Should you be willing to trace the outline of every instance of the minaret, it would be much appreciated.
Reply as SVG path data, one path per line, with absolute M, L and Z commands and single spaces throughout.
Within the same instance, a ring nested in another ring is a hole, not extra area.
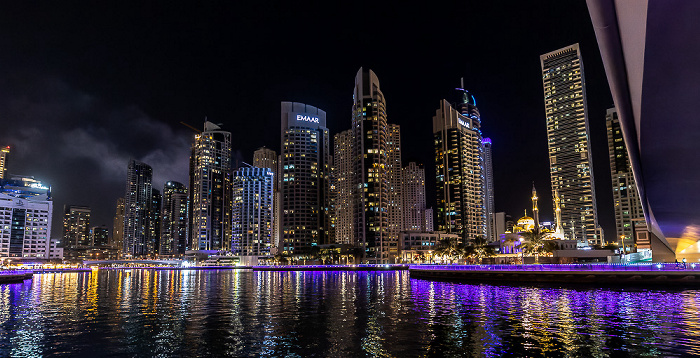
M 533 181 L 532 193 L 532 197 L 533 213 L 533 217 L 535 225 L 535 229 L 539 231 L 539 218 L 538 203 L 538 199 L 535 187 Z
M 561 221 L 561 216 L 560 199 L 559 195 L 558 190 L 555 190 L 555 206 L 556 226 L 555 233 L 558 234 L 563 234 L 562 230 L 561 229 L 562 226 Z

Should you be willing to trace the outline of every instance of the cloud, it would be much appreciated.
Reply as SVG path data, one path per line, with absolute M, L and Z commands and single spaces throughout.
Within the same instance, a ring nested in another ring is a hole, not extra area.
M 0 78 L 0 123 L 3 129 L 0 133 L 0 145 L 11 145 L 11 151 L 8 164 L 10 174 L 32 175 L 52 186 L 54 201 L 54 237 L 60 232 L 60 213 L 64 204 L 90 205 L 93 209 L 93 225 L 106 224 L 111 228 L 115 200 L 124 194 L 127 167 L 130 157 L 152 165 L 154 174 L 154 188 L 161 189 L 165 181 L 174 180 L 187 183 L 190 146 L 192 139 L 191 133 L 185 130 L 176 130 L 166 123 L 150 117 L 134 105 L 115 105 L 73 88 L 62 80 L 54 78 L 25 78 L 20 79 L 14 78 Z

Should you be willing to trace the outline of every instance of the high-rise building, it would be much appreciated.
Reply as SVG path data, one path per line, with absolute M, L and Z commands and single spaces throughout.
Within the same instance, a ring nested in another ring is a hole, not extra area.
M 496 233 L 495 205 L 494 196 L 494 183 L 492 161 L 492 143 L 490 138 L 483 138 L 482 142 L 483 148 L 483 157 L 484 163 L 483 167 L 484 175 L 484 209 L 486 217 L 486 239 L 490 242 L 496 241 L 499 239 Z
M 335 220 L 335 239 L 336 243 L 350 245 L 357 245 L 354 217 L 355 200 L 358 200 L 358 188 L 353 183 L 354 168 L 353 163 L 353 139 L 352 130 L 347 130 L 334 135 L 334 145 L 333 188 Z
M 386 103 L 377 77 L 373 71 L 360 69 L 356 75 L 354 89 L 351 127 L 353 138 L 352 148 L 353 184 L 357 189 L 356 197 L 353 201 L 353 227 L 354 231 L 353 240 L 365 249 L 365 260 L 371 262 L 390 262 L 389 254 L 391 249 L 389 245 L 389 169 L 389 150 L 388 145 L 390 133 L 387 122 Z
M 281 209 L 282 206 L 281 201 L 280 185 L 281 177 L 277 174 L 281 173 L 280 165 L 281 158 L 275 151 L 265 147 L 262 147 L 254 152 L 253 161 L 253 167 L 266 168 L 270 169 L 273 174 L 273 190 L 274 194 L 273 207 L 273 235 L 272 239 L 273 245 L 273 251 L 277 251 L 282 247 L 281 242 L 281 224 L 280 226 L 282 212 Z
M 10 148 L 11 147 L 8 146 L 0 148 L 0 179 L 4 179 L 6 177 L 7 165 L 7 161 L 9 156 Z
M 405 231 L 427 231 L 425 215 L 426 211 L 425 174 L 425 170 L 422 166 L 414 162 L 410 162 L 407 166 L 403 168 L 403 213 L 404 221 L 403 225 Z
M 486 236 L 486 215 L 484 206 L 483 145 L 481 131 L 480 115 L 473 97 L 468 91 L 458 88 L 459 98 L 454 105 L 443 99 L 433 119 L 433 126 L 436 160 L 437 208 L 437 230 L 460 235 L 463 239 L 468 240 Z
M 595 243 L 598 239 L 597 231 L 598 227 L 597 213 L 589 135 L 584 73 L 579 45 L 575 44 L 540 56 L 543 81 L 552 193 L 558 192 L 561 200 L 561 216 L 564 234 L 574 240 L 586 243 Z
M 90 229 L 90 246 L 109 246 L 109 229 L 105 226 L 95 226 Z
M 159 254 L 165 256 L 179 256 L 184 254 L 186 250 L 189 225 L 188 215 L 189 211 L 188 204 L 188 192 L 186 187 L 181 183 L 174 181 L 169 181 L 165 183 L 162 196 L 162 206 Z
M 63 258 L 63 250 L 57 247 L 57 242 L 50 239 L 53 203 L 50 188 L 31 177 L 15 176 L 0 180 L 0 227 L 4 228 L 0 233 L 0 260 L 20 258 L 34 259 L 38 258 L 49 259 L 58 259 Z
M 330 229 L 330 175 L 331 157 L 328 130 L 326 126 L 326 112 L 313 106 L 294 102 L 281 102 L 281 127 L 282 132 L 280 186 L 282 200 L 281 215 L 281 239 L 283 243 L 283 251 L 289 253 L 305 253 L 314 245 L 331 243 L 334 237 Z
M 609 108 L 606 114 L 606 121 L 608 145 L 611 173 L 617 237 L 617 241 L 627 247 L 634 244 L 634 239 L 633 234 L 635 221 L 645 220 L 629 157 L 626 144 L 624 140 L 617 112 L 615 108 Z
M 123 249 L 124 227 L 125 203 L 125 198 L 118 198 L 116 206 L 115 214 L 113 222 L 112 240 L 109 245 L 120 250 L 121 251 Z
M 161 209 L 162 195 L 158 189 L 152 189 L 151 206 L 150 204 L 148 215 L 148 236 L 147 255 L 157 255 L 160 251 L 160 242 L 161 238 L 160 234 L 161 226 Z
M 147 164 L 131 159 L 128 166 L 125 196 L 124 221 L 123 248 L 123 253 L 135 257 L 145 256 L 149 254 L 149 239 L 150 219 L 149 215 L 151 210 L 153 198 L 152 181 L 152 168 Z
M 400 130 L 400 126 L 395 124 L 387 124 L 388 139 L 387 144 L 387 179 L 389 183 L 388 201 L 387 205 L 388 213 L 388 222 L 386 243 L 388 244 L 388 257 L 399 257 L 399 237 L 400 233 L 403 229 L 403 207 L 402 184 L 403 180 L 401 152 Z
M 191 249 L 198 250 L 230 250 L 231 228 L 231 182 L 232 166 L 231 133 L 223 130 L 213 123 L 206 121 L 203 132 L 195 135 L 190 163 L 190 180 L 191 230 Z
M 64 205 L 63 232 L 63 247 L 70 248 L 81 246 L 87 246 L 91 245 L 90 225 L 91 208 L 86 206 L 72 205 Z
M 269 256 L 272 245 L 273 215 L 273 196 L 274 176 L 270 168 L 243 167 L 237 170 L 233 176 L 233 205 L 232 246 L 231 250 L 234 255 L 240 256 L 242 264 L 246 265 L 257 264 L 259 256 Z

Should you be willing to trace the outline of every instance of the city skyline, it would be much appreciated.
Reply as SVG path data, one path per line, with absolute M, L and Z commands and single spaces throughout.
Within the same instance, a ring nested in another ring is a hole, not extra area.
M 340 60 L 338 55 L 350 50 L 346 35 L 330 48 L 331 62 L 295 56 L 291 63 L 255 78 L 243 74 L 234 82 L 252 90 L 246 93 L 221 84 L 211 74 L 198 79 L 177 75 L 165 81 L 158 73 L 140 73 L 148 68 L 135 65 L 133 76 L 117 65 L 124 79 L 84 77 L 96 70 L 89 66 L 77 71 L 57 57 L 36 75 L 25 72 L 33 62 L 18 64 L 8 60 L 12 76 L 2 79 L 9 91 L 26 95 L 22 97 L 32 111 L 19 111 L 0 98 L 0 107 L 8 121 L 26 118 L 27 128 L 11 128 L 0 139 L 13 147 L 9 162 L 10 173 L 32 175 L 53 186 L 57 208 L 68 203 L 93 207 L 92 223 L 98 225 L 111 223 L 127 163 L 130 156 L 153 166 L 155 187 L 160 189 L 167 180 L 186 182 L 189 149 L 192 134 L 180 121 L 200 128 L 205 116 L 232 133 L 232 149 L 236 161 L 250 161 L 254 149 L 264 146 L 278 151 L 279 133 L 264 133 L 263 127 L 277 127 L 279 101 L 288 99 L 312 104 L 328 111 L 329 133 L 333 136 L 346 128 L 350 118 L 352 76 L 358 67 L 372 68 L 380 79 L 387 99 L 388 120 L 401 126 L 403 162 L 420 162 L 426 167 L 427 207 L 433 206 L 435 201 L 431 138 L 427 134 L 436 101 L 446 96 L 465 76 L 465 87 L 476 96 L 484 122 L 484 132 L 493 139 L 496 210 L 516 216 L 529 206 L 529 191 L 533 180 L 540 189 L 541 217 L 552 218 L 548 181 L 544 114 L 537 58 L 540 54 L 577 42 L 581 43 L 587 70 L 587 86 L 596 90 L 589 101 L 592 123 L 593 152 L 598 182 L 609 182 L 606 157 L 604 121 L 605 109 L 612 105 L 585 3 L 554 6 L 550 3 L 524 8 L 514 2 L 513 7 L 538 18 L 572 12 L 556 33 L 545 26 L 527 24 L 514 16 L 488 23 L 483 19 L 469 25 L 498 30 L 492 34 L 473 39 L 475 48 L 495 54 L 496 64 L 468 56 L 431 63 L 422 54 L 415 59 L 400 59 L 394 52 L 397 44 L 387 43 L 378 56 L 359 54 Z M 400 43 L 417 53 L 449 42 L 456 36 L 447 30 L 430 29 L 424 25 L 416 30 L 428 31 L 414 43 Z M 231 35 L 211 8 L 202 8 L 202 16 L 212 17 L 212 33 L 219 38 Z M 33 99 L 40 95 L 63 110 L 55 112 L 50 123 L 43 119 L 40 106 Z M 70 174 L 57 171 L 54 165 L 36 154 L 44 149 L 62 156 L 54 162 L 75 167 Z M 182 94 L 192 95 L 191 99 L 179 100 L 160 91 L 166 84 L 180 90 L 187 83 L 194 85 Z M 493 42 L 506 36 L 522 36 L 508 56 Z M 45 131 L 51 132 L 53 127 L 59 140 L 55 151 L 43 143 L 35 145 Z M 131 59 L 130 45 L 116 41 L 102 45 Z M 293 35 L 325 42 L 326 37 L 303 28 L 292 28 Z M 79 55 L 71 40 L 62 47 L 49 47 L 69 58 Z M 525 26 L 543 39 L 536 44 L 529 42 L 518 31 Z M 55 36 L 80 39 L 75 27 L 65 26 Z M 487 15 L 497 11 L 490 4 L 474 4 L 472 10 Z M 403 20 L 416 14 L 416 8 L 402 8 L 393 16 Z M 612 203 L 612 195 L 605 189 L 598 189 L 599 201 Z M 249 43 L 253 59 L 266 52 L 264 47 Z M 37 136 L 29 137 L 25 134 L 46 122 Z M 611 208 L 604 228 L 614 230 Z M 192 59 L 192 63 L 182 68 L 200 75 L 193 67 L 200 59 Z M 86 118 L 113 118 L 113 123 L 98 120 L 91 123 Z M 0 46 L 14 49 L 17 45 L 4 40 Z M 524 151 L 518 143 L 523 138 L 530 149 Z M 19 33 L 30 35 L 31 31 L 18 25 Z M 69 120 L 60 115 L 75 112 L 79 113 Z M 522 178 L 511 179 L 511 172 L 523 173 Z M 50 16 L 49 22 L 62 24 L 62 20 Z M 20 53 L 32 58 L 37 55 L 19 49 Z M 222 72 L 222 78 L 230 78 L 235 72 Z M 110 86 L 98 86 L 100 80 L 109 80 Z M 133 46 L 149 46 L 150 42 L 137 42 Z M 146 31 L 145 24 L 137 21 L 138 29 Z M 338 26 L 331 26 L 329 32 L 336 35 Z M 409 72 L 414 85 L 406 86 Z M 92 60 L 109 61 L 96 54 Z M 245 61 L 243 68 L 258 68 Z M 101 26 L 89 20 L 85 26 Z M 79 186 L 71 185 L 79 180 L 87 182 Z M 389 29 L 382 26 L 379 31 L 387 33 Z M 148 57 L 158 55 L 146 50 Z M 26 81 L 31 86 L 19 86 Z

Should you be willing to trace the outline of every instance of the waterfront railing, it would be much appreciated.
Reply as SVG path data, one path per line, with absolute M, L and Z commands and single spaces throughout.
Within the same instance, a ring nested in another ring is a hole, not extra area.
M 692 263 L 649 263 L 627 264 L 612 264 L 603 263 L 599 264 L 538 264 L 512 265 L 462 265 L 458 264 L 442 265 L 430 264 L 410 265 L 410 269 L 452 270 L 496 271 L 678 271 L 682 270 L 691 271 L 700 271 L 700 264 Z

